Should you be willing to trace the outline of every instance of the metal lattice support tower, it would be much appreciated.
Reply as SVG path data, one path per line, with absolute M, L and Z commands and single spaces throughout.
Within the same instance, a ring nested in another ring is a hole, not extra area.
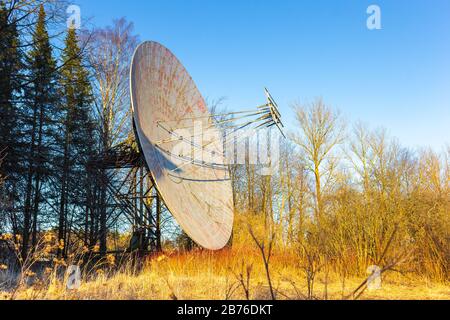
M 116 227 L 125 219 L 132 227 L 133 234 L 128 251 L 152 252 L 161 251 L 161 239 L 160 220 L 162 208 L 162 204 L 151 177 L 151 175 L 147 168 L 142 154 L 134 148 L 128 145 L 123 144 L 115 147 L 100 155 L 90 163 L 91 169 L 107 178 L 100 182 L 100 187 L 105 188 L 107 196 L 105 200 L 105 204 L 106 208 L 95 208 L 98 213 L 101 210 L 107 210 L 108 222 L 108 228 Z

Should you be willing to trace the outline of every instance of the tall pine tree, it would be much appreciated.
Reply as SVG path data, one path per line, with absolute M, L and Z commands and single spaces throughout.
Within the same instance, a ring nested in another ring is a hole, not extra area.
M 56 63 L 52 55 L 52 49 L 46 27 L 46 14 L 43 6 L 41 4 L 35 31 L 33 35 L 33 45 L 26 58 L 27 70 L 30 84 L 25 88 L 25 103 L 24 114 L 26 133 L 24 137 L 27 144 L 27 151 L 25 161 L 27 167 L 23 224 L 23 238 L 22 257 L 27 255 L 31 234 L 33 244 L 36 244 L 37 236 L 39 207 L 42 200 L 43 185 L 49 174 L 49 165 L 52 160 L 51 148 L 54 143 L 54 138 L 56 134 L 55 119 L 58 113 L 55 106 L 57 85 L 56 76 Z
M 21 92 L 21 86 L 19 74 L 21 69 L 21 55 L 19 49 L 19 40 L 16 25 L 8 21 L 8 15 L 3 3 L 1 0 L 0 5 L 0 120 L 0 153 L 4 157 L 0 171 L 1 176 L 8 177 L 8 182 L 14 182 L 20 173 L 17 166 L 19 153 L 18 130 L 18 110 L 17 112 L 18 97 Z
M 0 1 L 0 157 L 1 161 L 0 170 L 0 176 L 3 177 L 3 183 L 0 187 L 0 220 L 4 220 L 4 226 L 8 225 L 14 233 L 18 233 L 20 224 L 15 208 L 17 204 L 20 179 L 23 172 L 20 165 L 21 148 L 18 115 L 19 101 L 22 95 L 21 82 L 22 55 L 19 49 L 20 46 L 18 32 L 15 22 L 11 20 L 9 13 L 6 9 L 3 1 Z
M 60 189 L 58 235 L 59 239 L 67 245 L 70 240 L 72 221 L 78 217 L 73 215 L 79 212 L 86 212 L 88 171 L 87 164 L 94 147 L 93 123 L 90 111 L 92 99 L 91 88 L 87 71 L 83 66 L 83 53 L 79 46 L 75 29 L 69 29 L 65 42 L 65 47 L 62 57 L 63 66 L 61 70 L 61 107 L 62 111 L 61 132 L 59 143 L 61 151 L 61 156 L 58 162 L 60 171 Z M 68 253 L 63 249 L 58 253 L 62 255 Z

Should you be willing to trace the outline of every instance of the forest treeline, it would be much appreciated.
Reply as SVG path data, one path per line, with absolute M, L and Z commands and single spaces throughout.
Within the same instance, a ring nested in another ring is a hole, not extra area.
M 108 239 L 119 223 L 106 182 L 110 176 L 92 166 L 101 155 L 118 145 L 133 145 L 128 86 L 128 70 L 132 52 L 139 42 L 131 24 L 123 19 L 117 20 L 109 27 L 81 31 L 66 28 L 65 2 L 45 0 L 34 1 L 10 0 L 0 2 L 0 178 L 0 235 L 10 233 L 14 235 L 24 257 L 32 250 L 42 232 L 53 231 L 60 242 L 58 254 L 65 257 L 73 245 L 81 245 L 91 250 L 98 247 L 104 254 L 108 249 Z M 319 269 L 330 268 L 345 274 L 365 273 L 370 264 L 384 266 L 401 259 L 408 261 L 400 272 L 411 272 L 447 281 L 449 277 L 450 240 L 450 146 L 439 154 L 431 149 L 412 150 L 403 147 L 382 129 L 372 130 L 363 124 L 350 125 L 345 123 L 339 113 L 319 99 L 307 104 L 293 104 L 298 126 L 281 145 L 281 159 L 277 172 L 271 176 L 258 176 L 258 165 L 247 164 L 232 167 L 233 192 L 238 215 L 263 230 L 262 234 L 275 236 L 277 248 L 285 251 L 295 247 L 302 257 L 303 265 L 312 274 Z M 235 238 L 243 236 L 247 229 L 245 224 L 236 224 Z
M 325 105 L 320 98 L 310 103 L 293 105 L 299 129 L 282 145 L 280 166 L 277 174 L 265 177 L 257 175 L 257 167 L 248 165 L 236 168 L 234 183 L 235 198 L 241 212 L 245 212 L 245 219 L 252 229 L 259 225 L 261 230 L 260 235 L 266 234 L 266 246 L 271 237 L 275 237 L 277 246 L 281 251 L 292 248 L 302 257 L 299 267 L 313 278 L 320 272 L 337 272 L 343 276 L 364 275 L 370 267 L 391 268 L 406 275 L 422 275 L 445 281 L 449 280 L 450 242 L 450 146 L 438 153 L 429 148 L 413 150 L 401 146 L 397 139 L 389 137 L 385 129 L 371 129 L 365 124 L 346 125 L 338 111 Z M 252 240 L 244 233 L 237 231 L 242 243 Z
M 53 230 L 63 245 L 59 250 L 59 255 L 66 255 L 72 240 L 81 242 L 89 248 L 99 245 L 102 252 L 106 252 L 108 231 L 111 226 L 111 212 L 108 208 L 108 193 L 105 182 L 109 177 L 91 165 L 98 155 L 131 137 L 127 80 L 129 60 L 137 44 L 137 37 L 132 34 L 132 25 L 123 19 L 115 21 L 112 27 L 79 32 L 75 29 L 66 27 L 66 3 L 62 1 L 14 1 L 0 1 L 0 141 L 2 185 L 0 195 L 0 234 L 8 232 L 18 236 L 22 258 L 37 244 L 40 233 L 46 230 Z

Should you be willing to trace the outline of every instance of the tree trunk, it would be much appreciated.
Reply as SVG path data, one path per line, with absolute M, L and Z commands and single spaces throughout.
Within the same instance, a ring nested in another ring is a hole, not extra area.
M 107 178 L 103 172 L 102 174 L 102 180 L 101 178 L 102 183 L 101 187 L 100 204 L 100 219 L 99 224 L 100 250 L 101 255 L 105 255 L 107 251 L 107 225 L 106 196 L 106 180 Z
M 30 151 L 28 157 L 29 162 L 26 192 L 26 196 L 24 208 L 24 220 L 22 234 L 22 241 L 23 239 L 21 254 L 24 261 L 27 256 L 29 241 L 31 221 L 31 209 L 32 187 L 33 177 L 34 173 L 34 169 L 35 163 L 34 164 L 35 156 L 35 134 L 37 123 L 37 106 L 35 103 L 33 114 L 33 122 L 31 134 Z
M 67 185 L 69 166 L 68 162 L 69 154 L 69 135 L 67 132 L 66 135 L 64 145 L 64 150 L 63 169 L 61 181 L 60 205 L 59 215 L 58 236 L 58 240 L 60 241 L 65 239 L 65 226 L 66 220 L 65 222 L 66 201 Z M 58 257 L 62 256 L 65 250 L 59 247 L 58 250 Z M 68 126 L 66 126 L 66 131 L 68 131 Z

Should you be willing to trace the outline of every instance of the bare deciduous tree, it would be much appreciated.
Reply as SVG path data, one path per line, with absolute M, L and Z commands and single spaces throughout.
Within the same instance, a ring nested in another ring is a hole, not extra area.
M 131 58 L 134 51 L 139 41 L 137 36 L 133 34 L 133 24 L 122 18 L 118 20 L 114 20 L 113 25 L 102 29 L 95 29 L 91 35 L 91 39 L 89 47 L 89 59 L 93 70 L 96 113 L 100 125 L 103 151 L 107 150 L 116 144 L 123 141 L 129 134 L 131 129 L 130 112 L 131 112 L 129 94 L 129 74 Z
M 274 245 L 276 235 L 273 231 L 268 240 L 259 240 L 253 231 L 252 227 L 249 224 L 248 229 L 250 234 L 254 242 L 257 246 L 261 254 L 263 261 L 265 269 L 270 292 L 272 300 L 276 300 L 275 290 L 274 289 L 270 272 L 270 261 L 272 257 L 273 253 Z
M 106 153 L 110 148 L 132 136 L 131 123 L 130 119 L 131 113 L 129 94 L 129 79 L 130 61 L 134 50 L 138 43 L 138 37 L 133 34 L 133 24 L 123 18 L 114 21 L 112 26 L 94 30 L 90 36 L 89 57 L 94 76 L 93 87 L 95 103 L 95 115 L 99 124 L 100 140 L 100 151 Z M 108 178 L 103 172 L 100 177 L 100 200 L 101 208 L 99 221 L 100 245 L 100 252 L 105 253 L 107 249 L 107 213 L 106 209 L 107 195 L 106 185 Z
M 306 168 L 314 174 L 315 187 L 316 217 L 319 221 L 323 213 L 323 197 L 324 189 L 332 184 L 333 173 L 337 165 L 337 158 L 333 156 L 333 149 L 342 143 L 344 138 L 344 125 L 340 118 L 339 113 L 326 106 L 322 99 L 318 99 L 314 102 L 305 106 L 298 104 L 294 105 L 297 120 L 300 127 L 300 132 L 292 135 L 292 139 L 303 151 L 305 156 Z

